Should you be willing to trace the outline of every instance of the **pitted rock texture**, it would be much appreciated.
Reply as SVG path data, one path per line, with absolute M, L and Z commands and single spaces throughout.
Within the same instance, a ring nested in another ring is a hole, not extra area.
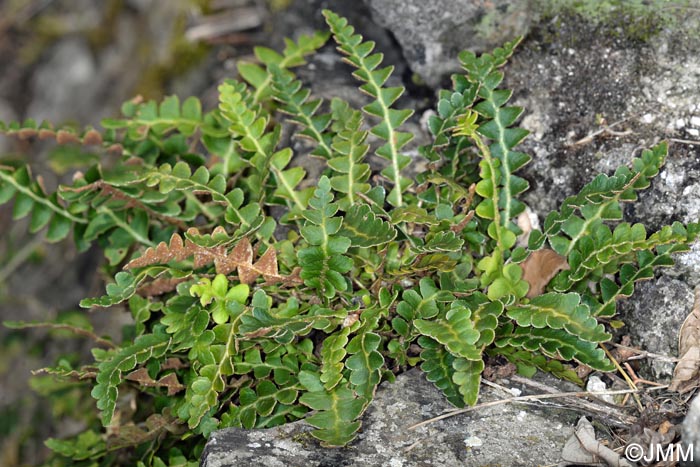
M 529 466 L 536 462 L 547 465 L 557 463 L 566 440 L 573 432 L 577 416 L 571 412 L 554 409 L 538 409 L 531 406 L 504 404 L 487 407 L 441 420 L 412 430 L 412 425 L 454 409 L 434 386 L 426 380 L 420 371 L 413 370 L 399 376 L 394 384 L 383 383 L 378 390 L 376 397 L 363 418 L 363 427 L 356 440 L 347 447 L 340 449 L 323 449 L 308 433 L 311 428 L 302 421 L 267 430 L 225 429 L 212 434 L 202 458 L 202 467 L 264 466 L 268 467 L 297 466 L 311 467 L 332 466 L 473 466 L 492 465 Z M 511 395 L 483 386 L 480 401 L 487 401 L 507 398 Z M 565 390 L 573 390 L 568 385 Z

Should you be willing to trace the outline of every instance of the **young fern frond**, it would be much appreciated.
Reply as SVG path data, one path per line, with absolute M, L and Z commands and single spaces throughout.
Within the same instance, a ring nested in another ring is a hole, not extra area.
M 15 170 L 7 167 L 0 167 L 0 204 L 4 204 L 14 198 L 14 203 L 12 215 L 14 219 L 22 219 L 31 213 L 29 228 L 30 232 L 34 233 L 40 230 L 48 224 L 46 239 L 51 242 L 56 242 L 65 238 L 69 233 L 73 225 L 86 225 L 88 221 L 85 216 L 80 213 L 72 213 L 70 207 L 66 208 L 59 203 L 57 193 L 47 194 L 40 180 L 32 178 L 29 168 L 25 166 Z
M 167 133 L 175 131 L 187 137 L 191 136 L 197 131 L 209 136 L 221 137 L 227 133 L 218 123 L 215 115 L 203 115 L 200 100 L 195 97 L 189 97 L 181 104 L 178 96 L 168 96 L 159 104 L 154 101 L 142 103 L 135 101 L 126 102 L 122 107 L 123 119 L 102 119 L 102 127 L 111 130 L 118 130 L 125 129 L 127 137 L 133 140 L 141 140 L 151 136 L 162 137 Z
M 403 192 L 412 184 L 411 180 L 401 176 L 401 170 L 411 162 L 411 158 L 401 153 L 401 149 L 414 138 L 411 133 L 401 132 L 397 129 L 414 113 L 409 109 L 397 110 L 390 107 L 404 92 L 404 87 L 383 87 L 393 70 L 393 66 L 377 69 L 383 59 L 383 53 L 371 53 L 375 45 L 372 41 L 362 42 L 362 37 L 354 32 L 354 28 L 348 25 L 347 20 L 328 10 L 324 10 L 324 15 L 340 51 L 346 55 L 346 61 L 358 69 L 352 75 L 365 83 L 359 88 L 364 92 L 376 100 L 363 107 L 363 111 L 372 116 L 379 118 L 380 122 L 369 131 L 373 134 L 387 142 L 376 151 L 378 155 L 390 161 L 390 165 L 381 173 L 395 184 L 386 200 L 397 208 L 403 205 Z
M 285 72 L 276 67 L 272 67 L 273 85 L 273 97 L 281 103 L 280 111 L 288 115 L 290 120 L 303 128 L 298 135 L 316 142 L 316 146 L 310 155 L 330 159 L 334 153 L 331 147 L 331 135 L 326 132 L 331 120 L 331 114 L 316 114 L 322 103 L 322 99 L 309 99 L 311 92 L 308 88 L 303 87 L 302 83 L 290 72 Z
M 335 133 L 332 140 L 332 148 L 335 154 L 340 154 L 328 160 L 328 166 L 337 173 L 330 178 L 332 189 L 347 195 L 339 200 L 340 207 L 347 211 L 348 207 L 355 205 L 358 199 L 358 193 L 365 193 L 371 188 L 367 182 L 371 173 L 370 165 L 364 162 L 369 146 L 366 142 L 367 131 L 362 130 L 363 121 L 361 112 L 350 107 L 348 103 L 338 98 L 333 98 L 331 102 L 332 117 L 333 119 L 332 128 Z
M 311 192 L 297 192 L 295 188 L 307 174 L 301 167 L 284 170 L 291 160 L 293 154 L 291 148 L 284 148 L 275 152 L 280 136 L 280 125 L 274 125 L 272 131 L 268 131 L 269 116 L 259 104 L 255 104 L 244 83 L 239 83 L 229 80 L 219 86 L 220 96 L 220 109 L 223 116 L 230 122 L 229 131 L 236 138 L 241 149 L 248 154 L 247 158 L 255 171 L 255 175 L 248 180 L 249 186 L 255 197 L 262 201 L 264 197 L 265 187 L 270 174 L 274 176 L 277 188 L 276 194 L 285 198 L 297 214 L 305 209 Z
M 649 150 L 644 150 L 641 156 L 632 160 L 632 168 L 622 167 L 618 168 L 613 176 L 601 174 L 581 189 L 580 193 L 565 200 L 559 212 L 553 212 L 548 215 L 544 224 L 544 236 L 539 231 L 533 231 L 529 241 L 529 249 L 539 249 L 547 239 L 554 250 L 567 257 L 580 240 L 590 234 L 606 220 L 620 220 L 622 216 L 621 202 L 631 202 L 637 199 L 637 191 L 647 188 L 650 183 L 650 179 L 657 175 L 666 158 L 668 146 L 663 142 Z M 584 216 L 579 217 L 577 212 Z
M 254 47 L 254 53 L 257 59 L 264 65 L 265 69 L 256 64 L 242 62 L 238 64 L 238 70 L 240 74 L 255 90 L 252 94 L 253 102 L 260 103 L 274 93 L 273 88 L 274 76 L 273 69 L 283 70 L 306 64 L 305 57 L 317 51 L 327 42 L 329 34 L 325 32 L 317 32 L 312 35 L 301 35 L 297 42 L 285 38 L 285 48 L 281 54 L 266 47 Z
M 170 337 L 159 328 L 154 334 L 146 334 L 136 339 L 133 344 L 108 354 L 98 367 L 97 383 L 91 394 L 97 401 L 97 406 L 101 411 L 101 419 L 104 426 L 110 426 L 115 409 L 118 395 L 118 387 L 121 381 L 121 376 L 123 372 L 132 370 L 138 365 L 154 359 L 161 359 L 168 349 L 171 341 Z
M 333 298 L 337 291 L 346 291 L 347 283 L 343 275 L 352 269 L 352 260 L 345 255 L 351 243 L 348 238 L 338 235 L 342 222 L 342 218 L 334 217 L 338 210 L 338 205 L 334 203 L 329 178 L 322 176 L 312 199 L 309 204 L 313 209 L 305 211 L 302 214 L 306 221 L 301 229 L 301 234 L 310 246 L 298 251 L 299 263 L 302 269 L 301 276 L 307 286 L 315 288 L 327 299 Z

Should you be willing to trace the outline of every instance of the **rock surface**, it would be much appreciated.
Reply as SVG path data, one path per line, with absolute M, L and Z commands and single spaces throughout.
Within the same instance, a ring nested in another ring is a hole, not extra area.
M 683 446 L 684 453 L 691 445 L 693 450 L 693 461 L 681 463 L 681 466 L 686 467 L 700 467 L 700 397 L 696 396 L 691 403 L 690 407 L 682 426 L 682 436 Z
M 514 90 L 513 102 L 525 109 L 521 125 L 532 132 L 524 144 L 524 150 L 533 156 L 533 162 L 523 170 L 532 188 L 525 195 L 526 201 L 542 220 L 550 210 L 557 208 L 563 199 L 575 193 L 598 173 L 611 173 L 620 165 L 626 164 L 643 149 L 665 138 L 671 142 L 667 162 L 648 190 L 641 193 L 637 202 L 625 206 L 625 221 L 644 223 L 649 234 L 672 221 L 697 222 L 700 218 L 700 142 L 697 137 L 700 119 L 694 116 L 700 112 L 700 63 L 693 52 L 700 41 L 689 29 L 663 32 L 645 44 L 606 34 L 594 34 L 587 23 L 564 18 L 554 28 L 544 25 L 537 27 L 516 53 L 505 71 L 506 86 Z M 660 271 L 657 279 L 638 285 L 635 294 L 618 305 L 619 317 L 626 325 L 622 332 L 632 335 L 632 343 L 650 352 L 676 356 L 678 328 L 692 306 L 692 290 L 700 281 L 700 246 L 695 244 L 690 252 L 676 255 L 677 266 Z M 669 378 L 673 366 L 656 361 L 651 363 L 651 379 Z
M 487 1 L 451 0 L 434 0 L 427 2 L 423 0 L 365 0 L 371 9 L 374 20 L 380 25 L 391 31 L 401 46 L 405 58 L 412 70 L 431 86 L 437 86 L 447 74 L 460 70 L 457 58 L 458 53 L 467 48 L 476 52 L 485 52 L 527 32 L 530 18 L 529 1 L 513 2 L 503 0 Z
M 308 433 L 312 429 L 302 421 L 268 430 L 225 429 L 212 434 L 202 458 L 202 467 L 231 467 L 241 465 L 274 467 L 291 465 L 308 466 L 384 466 L 451 465 L 472 466 L 493 465 L 526 466 L 537 462 L 541 464 L 556 464 L 566 440 L 573 432 L 577 416 L 571 412 L 548 409 L 540 411 L 532 406 L 505 404 L 482 408 L 472 412 L 458 415 L 411 430 L 412 425 L 454 409 L 434 386 L 426 380 L 420 371 L 414 370 L 399 376 L 394 384 L 384 383 L 378 390 L 375 399 L 363 418 L 363 429 L 354 442 L 344 449 L 323 449 Z M 509 398 L 513 395 L 483 386 L 481 401 Z

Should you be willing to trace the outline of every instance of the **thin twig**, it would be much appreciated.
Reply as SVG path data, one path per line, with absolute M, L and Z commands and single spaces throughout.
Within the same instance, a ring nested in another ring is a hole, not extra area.
M 623 377 L 630 387 L 632 389 L 636 391 L 638 388 L 634 382 L 613 356 L 608 350 L 601 342 L 600 346 L 611 361 Z M 631 392 L 637 404 L 640 411 L 643 411 L 643 406 L 639 397 L 636 392 Z
M 700 141 L 696 140 L 690 140 L 674 138 L 668 138 L 669 141 L 683 144 L 698 145 L 700 145 Z
M 450 411 L 442 415 L 417 423 L 407 428 L 413 430 L 422 426 L 441 420 L 483 408 L 495 406 L 510 403 L 527 401 L 571 397 L 579 398 L 584 397 L 597 397 L 601 395 L 610 395 L 631 394 L 639 393 L 639 390 L 627 389 L 623 390 L 598 391 L 594 392 L 587 391 L 571 392 L 551 393 L 520 396 L 482 403 L 471 407 Z M 644 391 L 655 391 L 667 388 L 669 386 L 661 386 L 647 389 Z
M 576 146 L 586 144 L 591 142 L 597 136 L 605 133 L 610 134 L 614 136 L 623 136 L 633 134 L 632 130 L 628 130 L 621 132 L 613 131 L 612 128 L 628 120 L 631 117 L 628 117 L 617 121 L 609 125 L 606 125 L 599 129 L 593 132 L 573 143 L 569 146 Z
M 677 358 L 668 356 L 654 353 L 615 343 L 609 343 L 614 347 L 633 352 L 638 354 L 627 358 L 626 361 L 635 360 L 646 358 L 651 358 L 656 360 L 674 363 L 678 362 L 680 360 Z
M 631 376 L 633 381 L 636 383 L 634 384 L 640 383 L 653 386 L 662 386 L 662 384 L 644 379 L 637 376 L 633 369 L 632 368 L 629 363 L 625 362 L 623 364 L 626 369 Z

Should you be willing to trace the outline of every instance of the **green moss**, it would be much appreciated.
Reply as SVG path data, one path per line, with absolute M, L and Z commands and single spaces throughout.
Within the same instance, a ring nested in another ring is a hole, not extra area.
M 577 15 L 598 26 L 609 27 L 616 33 L 621 35 L 628 39 L 646 41 L 665 28 L 677 29 L 686 14 L 696 11 L 690 7 L 690 0 L 680 0 L 672 2 L 664 0 L 534 0 L 534 9 L 544 20 L 554 18 L 560 15 Z

